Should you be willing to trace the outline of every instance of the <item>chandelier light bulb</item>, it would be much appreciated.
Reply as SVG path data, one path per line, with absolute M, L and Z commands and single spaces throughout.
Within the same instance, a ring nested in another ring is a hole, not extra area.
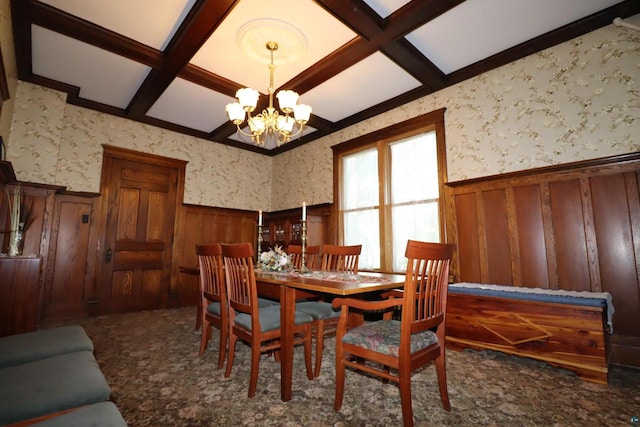
M 296 106 L 299 95 L 295 91 L 289 90 L 283 90 L 278 92 L 276 96 L 278 100 L 279 104 L 281 110 L 287 114 L 290 114 Z

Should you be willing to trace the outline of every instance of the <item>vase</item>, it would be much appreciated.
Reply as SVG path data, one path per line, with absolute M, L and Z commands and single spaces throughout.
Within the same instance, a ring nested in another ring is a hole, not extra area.
M 9 241 L 8 256 L 18 256 L 22 254 L 23 240 L 23 230 L 12 230 L 9 237 Z

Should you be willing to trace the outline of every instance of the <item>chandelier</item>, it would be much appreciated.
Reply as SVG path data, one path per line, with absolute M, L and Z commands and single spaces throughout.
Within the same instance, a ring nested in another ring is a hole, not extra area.
M 259 91 L 249 88 L 241 88 L 236 93 L 237 102 L 227 104 L 226 109 L 229 120 L 237 126 L 237 132 L 250 138 L 258 145 L 264 146 L 265 138 L 271 136 L 275 138 L 278 147 L 288 142 L 293 138 L 301 134 L 310 117 L 311 106 L 297 103 L 299 94 L 291 90 L 281 90 L 276 95 L 282 114 L 273 107 L 274 83 L 274 53 L 278 48 L 278 44 L 270 40 L 266 45 L 266 49 L 270 51 L 270 82 L 268 90 L 269 100 L 269 106 L 259 114 L 252 116 L 251 114 L 256 108 L 259 96 Z M 241 127 L 245 120 L 245 114 L 250 133 L 243 131 Z M 293 129 L 297 123 L 297 130 Z

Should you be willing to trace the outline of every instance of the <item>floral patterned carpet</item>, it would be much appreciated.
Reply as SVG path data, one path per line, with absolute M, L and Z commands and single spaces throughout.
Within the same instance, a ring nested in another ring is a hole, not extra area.
M 191 307 L 96 317 L 67 322 L 81 324 L 94 342 L 96 357 L 112 389 L 112 398 L 130 426 L 337 426 L 400 426 L 402 422 L 398 387 L 354 372 L 347 372 L 344 403 L 340 412 L 333 411 L 335 338 L 327 338 L 321 376 L 311 381 L 306 378 L 301 348 L 295 348 L 293 399 L 287 403 L 280 400 L 279 364 L 266 355 L 261 358 L 257 395 L 252 399 L 247 398 L 249 369 L 249 347 L 238 343 L 232 376 L 225 380 L 222 370 L 215 370 L 217 354 L 217 330 L 204 357 L 198 357 L 200 332 L 195 330 L 195 308 Z M 572 372 L 554 368 L 544 363 L 494 352 L 447 351 L 448 386 L 452 409 L 448 413 L 441 408 L 434 366 L 428 366 L 412 377 L 414 418 L 416 426 L 629 426 L 632 415 L 640 415 L 640 371 L 613 367 L 608 386 L 581 381 Z

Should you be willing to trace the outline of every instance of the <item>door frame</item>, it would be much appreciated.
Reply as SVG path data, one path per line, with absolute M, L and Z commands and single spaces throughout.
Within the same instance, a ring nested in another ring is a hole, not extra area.
M 169 293 L 167 301 L 167 307 L 175 305 L 177 296 L 176 284 L 179 277 L 178 266 L 180 252 L 175 248 L 179 248 L 184 224 L 184 211 L 183 207 L 186 165 L 188 161 L 181 160 L 109 145 L 103 144 L 103 158 L 100 183 L 100 195 L 97 211 L 98 227 L 95 228 L 101 231 L 97 241 L 97 246 L 95 262 L 95 284 L 94 289 L 95 297 L 91 302 L 93 307 L 89 307 L 90 315 L 102 314 L 99 307 L 102 291 L 100 287 L 104 266 L 103 261 L 106 256 L 106 247 L 105 242 L 107 238 L 105 234 L 108 205 L 108 201 L 111 195 L 109 181 L 114 158 L 177 169 L 177 174 L 174 229 L 172 236 L 172 248 Z

